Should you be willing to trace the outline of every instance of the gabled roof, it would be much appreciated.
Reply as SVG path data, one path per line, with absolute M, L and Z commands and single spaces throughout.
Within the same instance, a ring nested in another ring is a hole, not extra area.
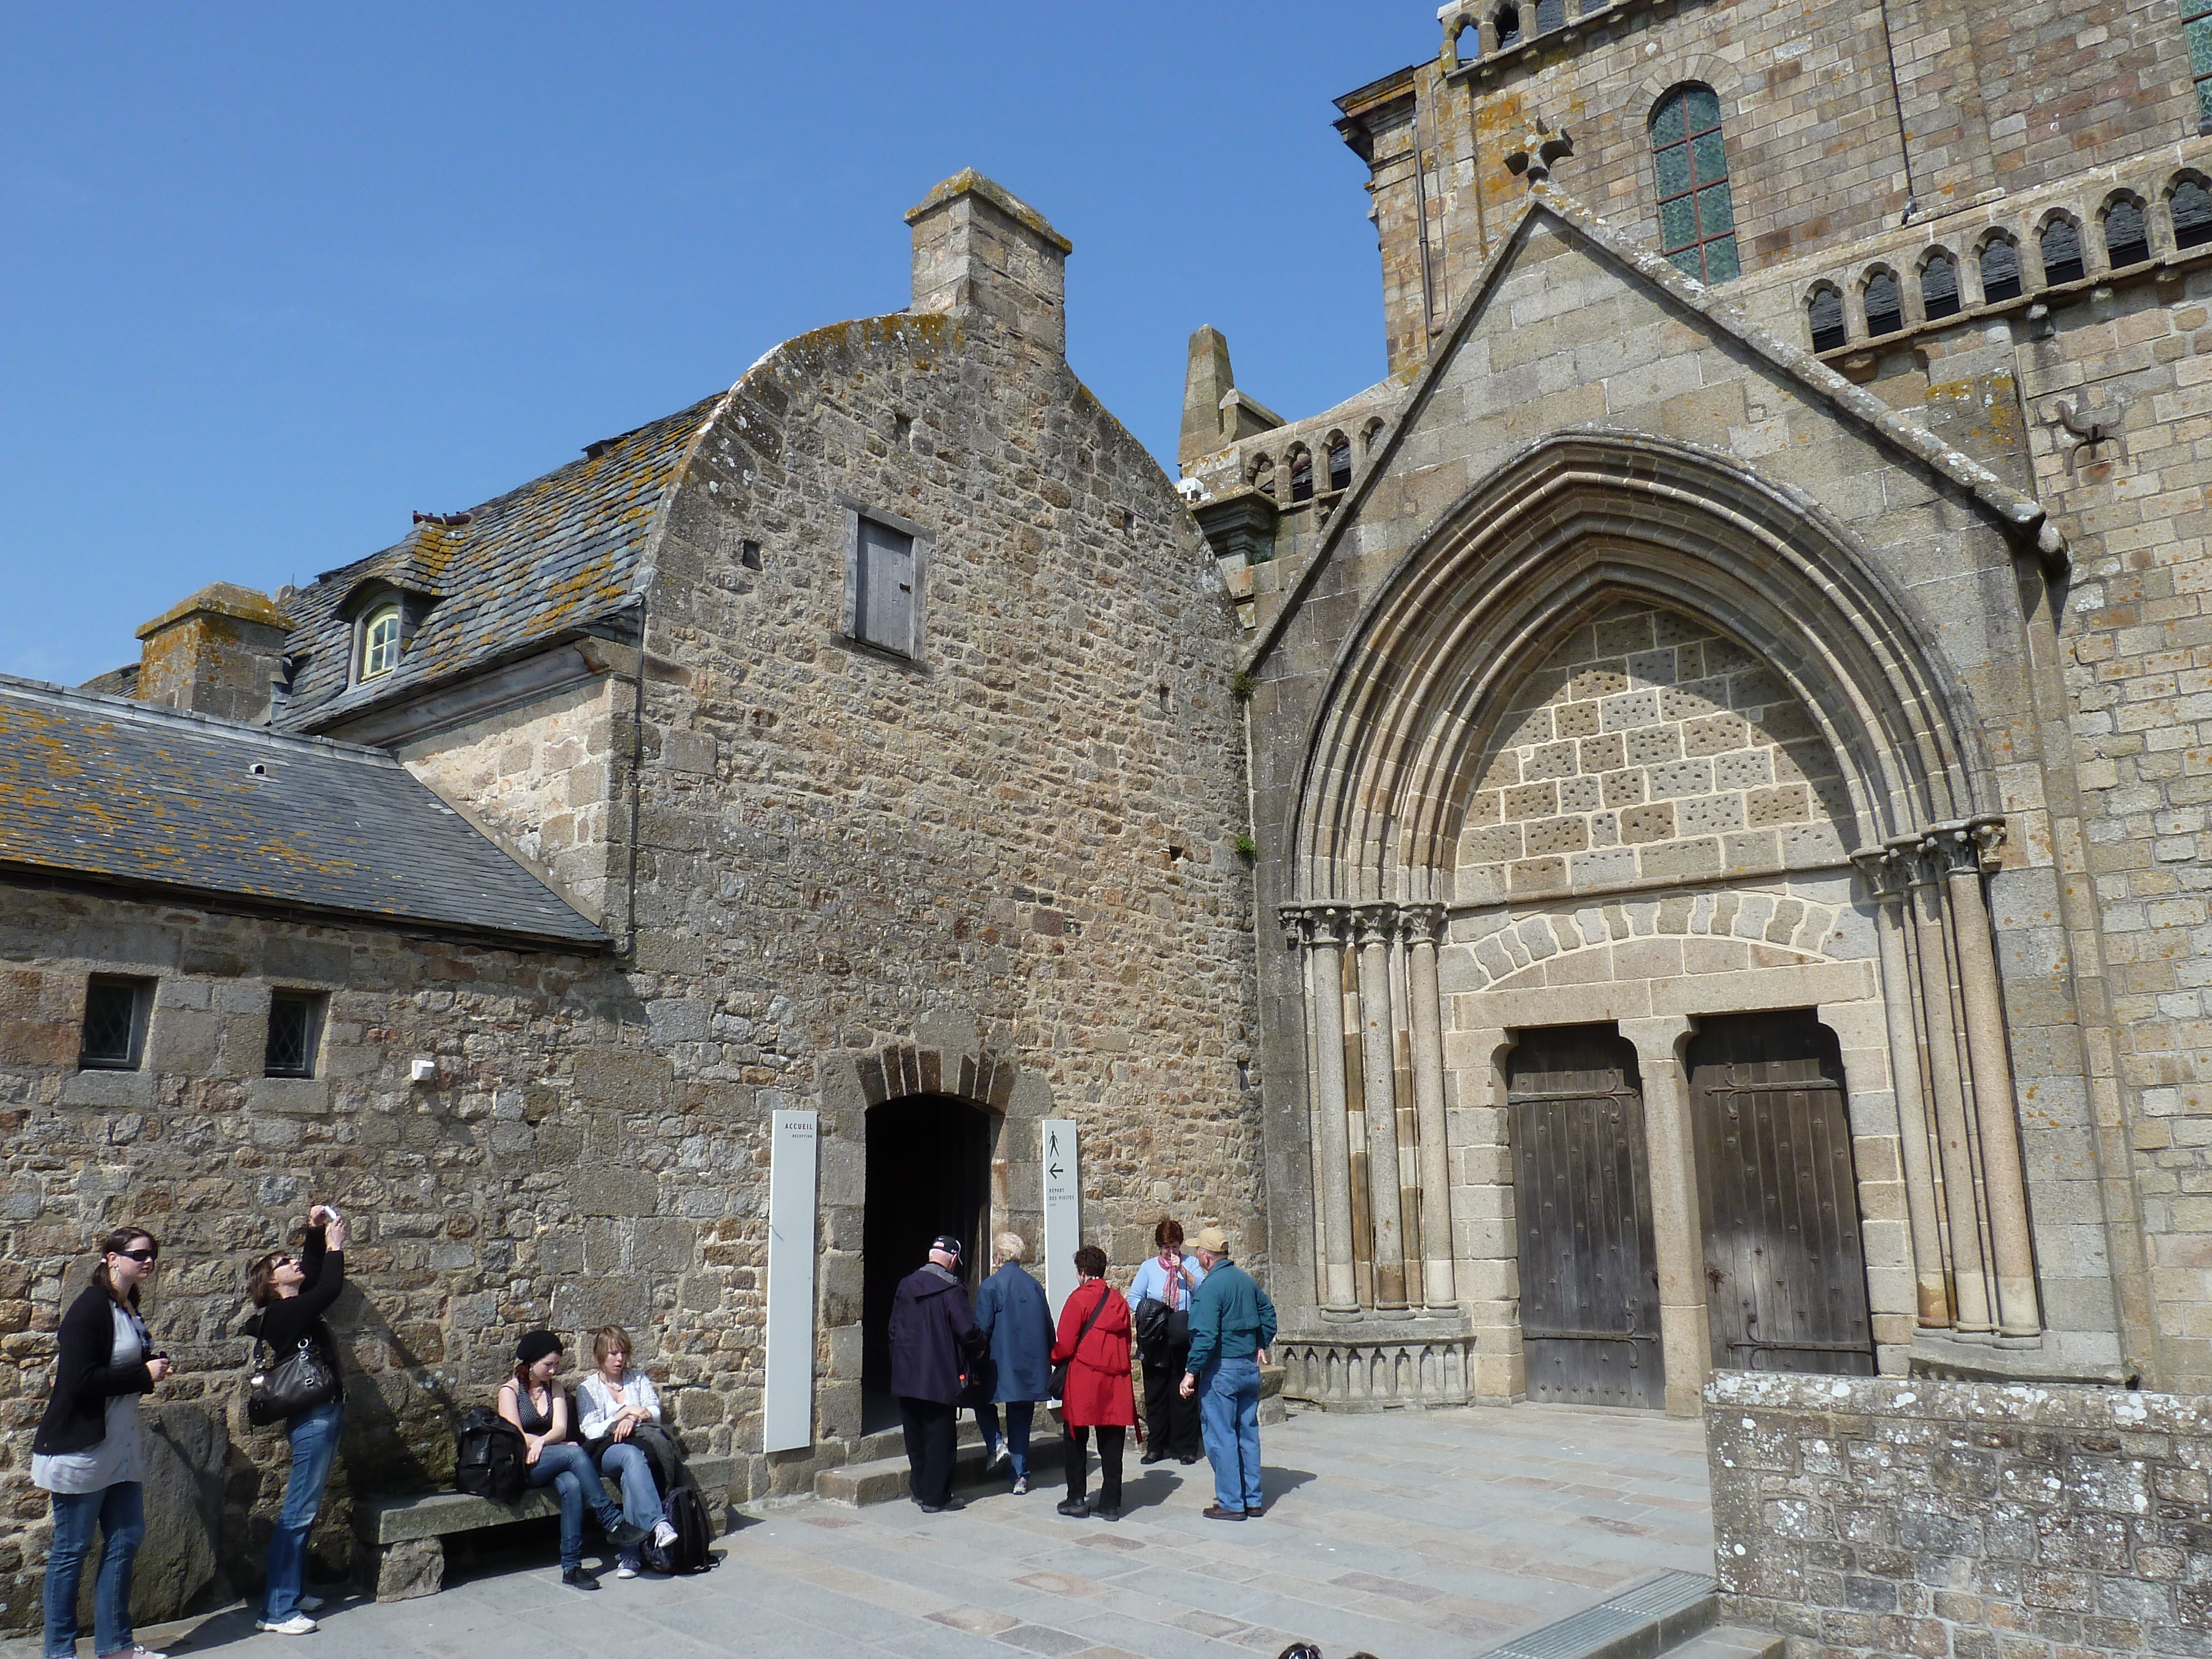
M 718 394 L 593 448 L 586 456 L 458 517 L 466 522 L 424 520 L 399 544 L 332 572 L 284 602 L 295 623 L 289 648 L 302 661 L 276 724 L 290 729 L 319 729 L 346 714 L 387 701 L 576 629 L 629 604 L 664 504 L 699 432 L 727 394 Z M 364 582 L 378 579 L 432 599 L 396 669 L 365 684 L 349 687 L 352 629 L 341 608 Z
M 1724 294 L 1690 279 L 1663 256 L 1629 240 L 1573 197 L 1540 179 L 1510 220 L 1434 344 L 1382 443 L 1363 467 L 1290 594 L 1252 650 L 1250 663 L 1264 661 L 1292 619 L 1407 437 L 1496 284 L 1524 243 L 1528 224 L 1539 215 L 1705 322 L 1881 445 L 1905 462 L 1966 493 L 2017 537 L 2031 538 L 2045 561 L 2063 564 L 2067 544 L 2040 502 L 2013 489 L 1989 468 L 1904 417 L 1877 397 L 1855 385 L 1811 354 L 1756 325 Z
M 613 941 L 382 752 L 0 675 L 0 874 L 73 878 L 265 908 L 304 909 L 347 920 L 588 950 Z

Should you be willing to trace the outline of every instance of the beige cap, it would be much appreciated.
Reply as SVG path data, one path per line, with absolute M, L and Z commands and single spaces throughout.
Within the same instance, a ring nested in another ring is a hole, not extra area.
M 1228 1237 L 1218 1227 L 1209 1226 L 1201 1231 L 1193 1242 L 1194 1249 L 1206 1250 L 1213 1254 L 1226 1255 L 1229 1250 Z

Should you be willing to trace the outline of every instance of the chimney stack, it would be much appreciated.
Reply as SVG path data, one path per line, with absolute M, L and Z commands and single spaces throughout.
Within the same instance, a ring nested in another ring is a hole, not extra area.
M 137 700 L 250 724 L 264 722 L 270 714 L 272 682 L 281 678 L 289 621 L 266 595 L 235 585 L 218 582 L 201 590 L 137 630 L 143 645 L 140 670 L 132 694 Z
M 980 312 L 1000 326 L 1059 356 L 1065 354 L 1065 261 L 1073 246 L 1033 209 L 971 168 L 943 182 L 905 216 L 913 231 L 913 312 L 920 313 Z

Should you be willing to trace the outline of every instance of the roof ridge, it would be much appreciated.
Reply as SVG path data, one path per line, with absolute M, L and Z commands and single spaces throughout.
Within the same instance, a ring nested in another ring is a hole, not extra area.
M 0 692 L 75 707 L 106 708 L 120 717 L 149 724 L 204 728 L 207 735 L 246 739 L 271 749 L 322 754 L 404 770 L 404 765 L 386 750 L 337 739 L 295 733 L 274 727 L 250 725 L 191 710 L 179 709 L 112 694 L 90 692 L 51 682 L 0 673 Z

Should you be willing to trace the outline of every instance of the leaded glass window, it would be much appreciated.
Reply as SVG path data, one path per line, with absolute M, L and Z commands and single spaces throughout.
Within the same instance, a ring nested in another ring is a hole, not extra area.
M 265 1047 L 265 1074 L 276 1077 L 313 1077 L 320 1035 L 321 998 L 310 994 L 278 992 L 272 994 Z
M 95 976 L 88 982 L 79 1066 L 87 1069 L 137 1070 L 140 1065 L 152 991 L 150 981 Z
M 1661 249 L 1686 275 L 1710 285 L 1736 278 L 1741 269 L 1717 94 L 1708 86 L 1690 82 L 1668 92 L 1656 106 L 1650 123 L 1654 149 Z
M 2212 0 L 2181 0 L 2181 12 L 2198 108 L 2201 131 L 2212 121 Z

